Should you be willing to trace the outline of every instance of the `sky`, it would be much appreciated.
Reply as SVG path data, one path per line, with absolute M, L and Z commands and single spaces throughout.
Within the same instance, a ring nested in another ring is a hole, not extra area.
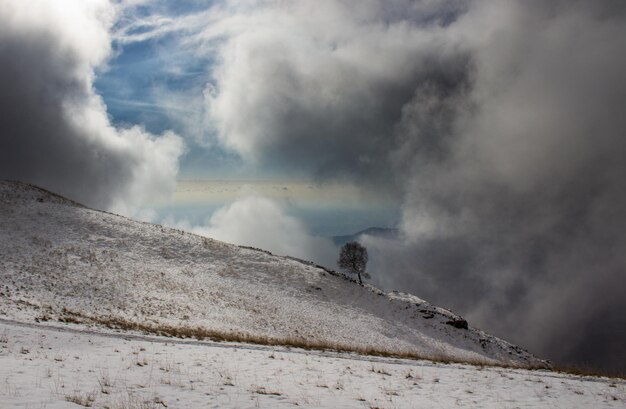
M 596 366 L 614 372 L 626 372 L 626 126 L 626 3 L 616 0 L 489 1 L 485 0 L 323 0 L 312 2 L 281 0 L 166 1 L 162 0 L 0 0 L 0 177 L 36 183 L 93 207 L 333 265 L 336 251 L 329 236 L 353 233 L 367 227 L 397 227 L 397 237 L 362 237 L 369 252 L 372 284 L 411 293 L 465 315 L 470 323 L 560 363 Z

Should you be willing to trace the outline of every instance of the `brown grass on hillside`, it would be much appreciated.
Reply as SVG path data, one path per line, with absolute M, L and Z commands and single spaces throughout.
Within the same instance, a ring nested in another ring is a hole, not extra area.
M 545 365 L 537 365 L 497 362 L 485 359 L 475 358 L 462 359 L 442 354 L 425 354 L 415 351 L 394 351 L 378 348 L 318 340 L 310 340 L 299 337 L 270 337 L 239 332 L 228 332 L 218 331 L 202 327 L 196 327 L 181 325 L 157 324 L 135 322 L 124 318 L 112 316 L 101 317 L 97 316 L 90 316 L 64 308 L 63 310 L 64 316 L 58 319 L 63 322 L 78 323 L 96 323 L 109 328 L 139 331 L 150 334 L 183 338 L 189 338 L 222 342 L 238 342 L 274 346 L 285 346 L 313 350 L 320 350 L 353 353 L 361 355 L 418 360 L 425 360 L 445 364 L 464 364 L 482 367 L 497 367 L 534 370 L 539 369 L 550 369 Z
M 547 364 L 526 364 L 499 362 L 478 358 L 468 358 L 462 359 L 443 354 L 425 354 L 415 351 L 393 351 L 372 347 L 368 347 L 317 340 L 309 340 L 299 337 L 270 337 L 237 332 L 224 332 L 201 327 L 178 325 L 141 323 L 128 320 L 124 318 L 111 316 L 104 317 L 90 316 L 63 308 L 64 316 L 60 317 L 58 321 L 73 323 L 86 323 L 90 322 L 102 325 L 108 328 L 139 331 L 144 333 L 165 336 L 222 342 L 237 342 L 273 346 L 283 346 L 314 350 L 354 353 L 359 355 L 418 360 L 426 360 L 442 364 L 461 364 L 479 367 L 491 367 L 513 369 L 536 370 L 550 370 L 555 372 L 587 377 L 601 377 L 621 379 L 626 379 L 626 374 L 609 374 L 596 368 L 581 366 L 560 366 L 552 367 Z

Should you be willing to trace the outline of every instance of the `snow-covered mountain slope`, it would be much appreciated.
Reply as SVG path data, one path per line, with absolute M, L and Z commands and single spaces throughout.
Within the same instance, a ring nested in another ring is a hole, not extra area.
M 542 366 L 543 362 L 522 349 L 471 327 L 459 316 L 410 295 L 398 293 L 385 294 L 370 286 L 362 287 L 335 273 L 308 263 L 226 243 L 164 227 L 135 221 L 119 216 L 90 209 L 41 189 L 21 183 L 1 181 L 0 186 L 0 318 L 22 321 L 75 321 L 115 325 L 158 332 L 210 335 L 227 339 L 247 339 L 264 343 L 285 343 L 384 352 L 389 353 L 517 365 Z

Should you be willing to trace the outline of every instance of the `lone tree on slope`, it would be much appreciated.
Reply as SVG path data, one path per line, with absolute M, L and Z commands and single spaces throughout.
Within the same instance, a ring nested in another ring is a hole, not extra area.
M 343 245 L 341 248 L 340 256 L 338 262 L 339 267 L 348 270 L 351 274 L 358 274 L 359 284 L 363 285 L 361 276 L 366 274 L 365 271 L 368 260 L 368 254 L 366 248 L 354 240 Z

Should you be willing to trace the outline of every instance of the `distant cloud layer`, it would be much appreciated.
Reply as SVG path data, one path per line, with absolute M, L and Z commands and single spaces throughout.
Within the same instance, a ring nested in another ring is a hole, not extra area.
M 93 90 L 94 70 L 105 63 L 112 51 L 109 30 L 116 18 L 117 7 L 104 0 L 34 0 L 26 1 L 0 0 L 0 120 L 2 136 L 0 140 L 0 178 L 15 179 L 38 184 L 93 206 L 131 214 L 139 207 L 173 190 L 180 156 L 183 149 L 182 140 L 172 132 L 156 137 L 137 126 L 121 129 L 112 127 L 101 99 Z
M 346 177 L 373 188 L 397 194 L 403 200 L 402 240 L 392 242 L 371 238 L 372 268 L 382 285 L 408 290 L 467 313 L 474 322 L 557 360 L 588 362 L 617 370 L 626 368 L 626 315 L 626 137 L 626 76 L 626 4 L 615 1 L 468 1 L 370 1 L 355 3 L 340 1 L 300 2 L 266 1 L 244 6 L 234 1 L 218 10 L 224 17 L 195 36 L 196 41 L 217 42 L 220 62 L 206 91 L 207 110 L 221 140 L 246 158 L 260 163 L 278 161 L 322 177 Z

